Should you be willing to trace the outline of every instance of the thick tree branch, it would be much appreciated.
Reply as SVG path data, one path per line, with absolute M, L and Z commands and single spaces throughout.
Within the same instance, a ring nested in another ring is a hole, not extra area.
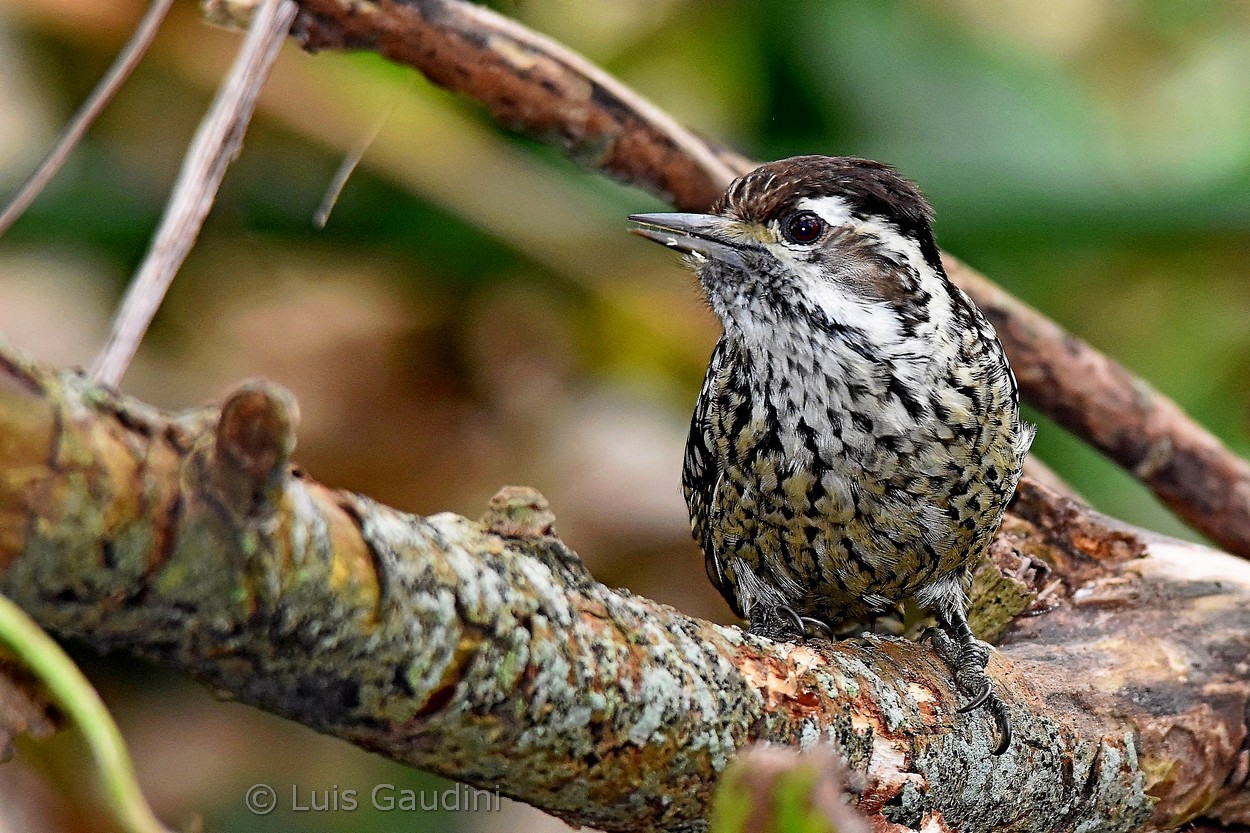
M 295 27 L 307 49 L 367 49 L 419 70 L 434 82 L 482 102 L 499 122 L 561 147 L 576 162 L 655 193 L 684 210 L 706 210 L 732 177 L 755 167 L 755 163 L 700 139 L 615 79 L 566 48 L 500 15 L 460 0 L 299 0 L 303 12 Z M 1131 472 L 1185 521 L 1235 554 L 1250 558 L 1250 466 L 1144 381 L 953 258 L 945 255 L 953 279 L 992 317 L 1018 376 L 1025 398 Z
M 885 637 L 832 645 L 775 643 L 685 616 L 672 609 L 597 583 L 556 536 L 544 501 L 528 489 L 503 491 L 480 523 L 445 514 L 421 519 L 316 483 L 289 465 L 297 416 L 289 396 L 264 384 L 247 385 L 216 409 L 171 417 L 3 349 L 0 353 L 0 587 L 47 626 L 105 649 L 129 650 L 194 674 L 219 691 L 405 762 L 530 802 L 568 820 L 609 830 L 703 830 L 711 788 L 734 753 L 749 742 L 835 743 L 863 788 L 860 809 L 904 830 L 942 822 L 964 831 L 1171 828 L 1196 815 L 1250 821 L 1245 723 L 1250 696 L 1250 567 L 1230 556 L 1123 528 L 1029 483 L 994 546 L 999 578 L 1028 592 L 1047 586 L 1051 613 L 1019 622 L 990 666 L 1018 730 L 1008 754 L 993 758 L 994 728 L 984 714 L 958 715 L 949 672 L 927 646 Z

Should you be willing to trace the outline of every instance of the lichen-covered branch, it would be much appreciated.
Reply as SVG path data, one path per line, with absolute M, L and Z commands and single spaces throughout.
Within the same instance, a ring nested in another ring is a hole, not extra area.
M 505 17 L 462 0 L 299 0 L 302 12 L 295 28 L 307 49 L 368 49 L 420 71 L 434 82 L 482 102 L 499 122 L 558 146 L 578 163 L 653 192 L 683 210 L 706 210 L 733 177 L 754 167 L 755 163 L 696 136 L 627 87 L 577 54 Z M 1250 558 L 1250 466 L 1166 398 L 1112 360 L 997 287 L 969 267 L 944 254 L 952 277 L 991 317 L 1017 372 L 1024 398 L 1130 471 L 1185 521 L 1235 554 Z M 230 0 L 215 0 L 215 6 L 230 5 Z
M 78 374 L 47 370 L 4 347 L 0 353 L 0 588 L 46 626 L 104 649 L 129 650 L 191 673 L 225 696 L 248 702 L 402 761 L 527 801 L 572 822 L 610 830 L 704 830 L 711 790 L 736 751 L 753 742 L 836 746 L 861 789 L 859 808 L 902 831 L 940 822 L 964 831 L 1171 828 L 1196 815 L 1250 821 L 1245 721 L 1250 695 L 1250 565 L 1204 548 L 1142 536 L 1028 483 L 995 546 L 982 592 L 1014 612 L 1036 602 L 1050 613 L 1016 623 L 989 667 L 1017 725 L 1016 740 L 1005 756 L 991 756 L 995 731 L 985 714 L 959 715 L 949 672 L 926 646 L 888 636 L 832 645 L 776 643 L 682 615 L 669 607 L 597 583 L 556 535 L 543 499 L 528 490 L 504 490 L 480 522 L 450 515 L 417 518 L 319 484 L 290 464 L 297 418 L 290 396 L 265 384 L 248 384 L 215 409 L 172 417 L 89 384 Z

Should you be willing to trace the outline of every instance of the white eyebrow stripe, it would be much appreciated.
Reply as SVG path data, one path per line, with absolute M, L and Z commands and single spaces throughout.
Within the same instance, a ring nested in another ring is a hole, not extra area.
M 795 207 L 802 209 L 813 211 L 832 226 L 841 226 L 856 227 L 861 223 L 852 216 L 850 204 L 844 198 L 834 195 L 819 197 L 809 197 L 799 200 Z
M 797 207 L 815 212 L 831 226 L 849 228 L 856 232 L 869 234 L 875 237 L 880 245 L 907 260 L 919 270 L 925 261 L 916 241 L 900 233 L 893 222 L 873 215 L 862 218 L 853 216 L 850 204 L 840 196 L 831 196 L 804 198 L 797 203 Z

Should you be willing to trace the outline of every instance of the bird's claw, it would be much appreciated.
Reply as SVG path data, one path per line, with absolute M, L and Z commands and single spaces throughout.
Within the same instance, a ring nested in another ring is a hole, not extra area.
M 771 608 L 764 617 L 758 620 L 752 617 L 750 631 L 773 639 L 788 640 L 792 638 L 805 639 L 815 632 L 832 642 L 835 638 L 832 628 L 824 621 L 799 614 L 794 608 L 784 604 L 778 604 Z
M 835 637 L 833 629 L 828 623 L 822 620 L 806 616 L 800 616 L 799 618 L 805 626 L 804 634 L 805 636 L 813 631 L 817 632 L 828 641 L 835 641 Z
M 986 703 L 992 694 L 992 686 L 987 679 L 984 686 L 979 693 L 970 701 L 957 709 L 957 713 L 964 714 L 974 711 Z
M 1005 703 L 987 686 L 988 695 L 984 701 L 985 707 L 992 715 L 999 731 L 999 743 L 991 753 L 995 756 L 999 756 L 1005 753 L 1011 745 L 1013 737 L 1013 732 L 1011 719 Z
M 954 671 L 955 681 L 964 692 L 971 694 L 971 699 L 956 711 L 960 714 L 966 714 L 984 708 L 990 713 L 998 729 L 999 741 L 992 754 L 1001 755 L 1009 748 L 1013 735 L 1011 720 L 1006 705 L 994 691 L 992 682 L 985 670 L 989 657 L 988 645 L 972 637 L 969 631 L 965 638 L 957 639 L 942 628 L 929 628 L 921 636 L 921 641 L 930 641 L 939 655 Z
M 784 616 L 790 617 L 795 626 L 795 631 L 801 638 L 805 633 L 805 627 L 802 616 L 792 608 L 786 605 L 780 605 L 775 608 L 775 612 Z

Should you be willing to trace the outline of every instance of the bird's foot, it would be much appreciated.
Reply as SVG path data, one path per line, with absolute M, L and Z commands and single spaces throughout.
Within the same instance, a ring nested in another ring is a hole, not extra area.
M 789 605 L 779 604 L 770 608 L 758 608 L 752 611 L 749 630 L 755 634 L 779 641 L 799 641 L 817 634 L 830 642 L 836 640 L 832 628 L 824 621 L 800 614 Z
M 994 691 L 992 682 L 985 670 L 989 660 L 989 645 L 974 638 L 969 630 L 957 639 L 941 628 L 928 628 L 921 637 L 921 641 L 930 641 L 939 655 L 953 671 L 956 683 L 971 699 L 957 710 L 961 715 L 984 707 L 993 718 L 998 728 L 999 743 L 993 751 L 993 755 L 1002 755 L 1009 747 L 1012 740 L 1012 724 L 1005 704 Z

